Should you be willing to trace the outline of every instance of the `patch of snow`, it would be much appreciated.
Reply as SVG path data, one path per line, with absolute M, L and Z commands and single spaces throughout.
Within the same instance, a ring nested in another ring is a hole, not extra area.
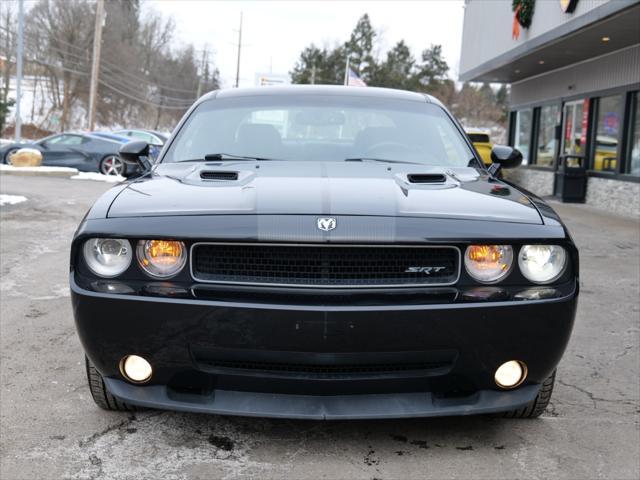
M 118 183 L 127 179 L 123 176 L 117 175 L 105 175 L 100 173 L 92 172 L 79 172 L 79 173 L 69 178 L 79 180 L 86 180 L 101 181 L 111 183 Z
M 0 164 L 0 171 L 30 172 L 57 172 L 78 173 L 78 170 L 74 168 L 66 167 L 43 166 L 31 167 L 17 167 L 10 165 Z
M 0 206 L 8 205 L 12 205 L 20 203 L 27 201 L 27 198 L 23 196 L 18 195 L 14 195 L 0 194 Z

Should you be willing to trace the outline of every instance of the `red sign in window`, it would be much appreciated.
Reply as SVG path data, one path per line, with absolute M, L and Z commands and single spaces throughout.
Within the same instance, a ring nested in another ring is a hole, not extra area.
M 589 112 L 589 99 L 585 99 L 583 103 L 582 115 L 581 130 L 581 144 L 585 145 L 586 141 L 588 124 Z

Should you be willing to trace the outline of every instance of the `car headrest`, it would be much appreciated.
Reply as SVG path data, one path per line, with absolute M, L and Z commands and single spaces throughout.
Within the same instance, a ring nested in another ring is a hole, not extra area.
M 275 127 L 269 124 L 242 124 L 238 130 L 236 139 L 236 143 L 239 148 L 239 152 L 244 155 L 251 155 L 267 157 L 277 155 L 281 149 L 282 143 L 281 137 Z

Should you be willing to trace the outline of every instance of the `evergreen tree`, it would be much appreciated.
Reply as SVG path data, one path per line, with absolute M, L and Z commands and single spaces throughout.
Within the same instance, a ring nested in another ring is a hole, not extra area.
M 442 45 L 432 45 L 422 52 L 422 62 L 418 69 L 417 78 L 418 84 L 422 87 L 421 91 L 430 92 L 435 90 L 447 79 L 447 75 L 449 68 L 446 62 L 442 56 Z
M 501 120 L 504 124 L 508 118 L 509 106 L 509 90 L 506 84 L 502 84 L 496 94 L 496 102 L 502 112 L 502 116 Z
M 350 60 L 350 66 L 367 84 L 376 68 L 376 63 L 372 53 L 376 35 L 371 24 L 369 16 L 365 13 L 358 21 L 350 37 L 349 41 L 345 42 L 344 48 Z
M 342 84 L 344 80 L 344 73 L 346 57 L 344 49 L 339 47 L 331 50 L 326 49 L 321 49 L 312 44 L 304 49 L 291 74 L 292 83 L 303 84 Z
M 415 85 L 414 69 L 415 61 L 408 46 L 401 39 L 387 54 L 386 60 L 376 67 L 370 79 L 371 85 L 383 87 L 406 89 L 412 89 Z
M 496 102 L 496 95 L 490 85 L 486 82 L 484 82 L 481 87 L 480 86 L 479 92 L 484 98 L 487 102 L 494 103 Z

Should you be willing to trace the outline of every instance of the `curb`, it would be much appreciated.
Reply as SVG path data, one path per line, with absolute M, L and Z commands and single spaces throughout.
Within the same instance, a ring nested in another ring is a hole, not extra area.
M 0 169 L 0 175 L 34 176 L 42 176 L 62 178 L 69 178 L 79 173 L 78 170 L 71 168 L 58 167 L 54 170 L 50 170 L 45 167 L 41 170 L 38 170 L 43 167 L 8 167 L 3 165 Z

